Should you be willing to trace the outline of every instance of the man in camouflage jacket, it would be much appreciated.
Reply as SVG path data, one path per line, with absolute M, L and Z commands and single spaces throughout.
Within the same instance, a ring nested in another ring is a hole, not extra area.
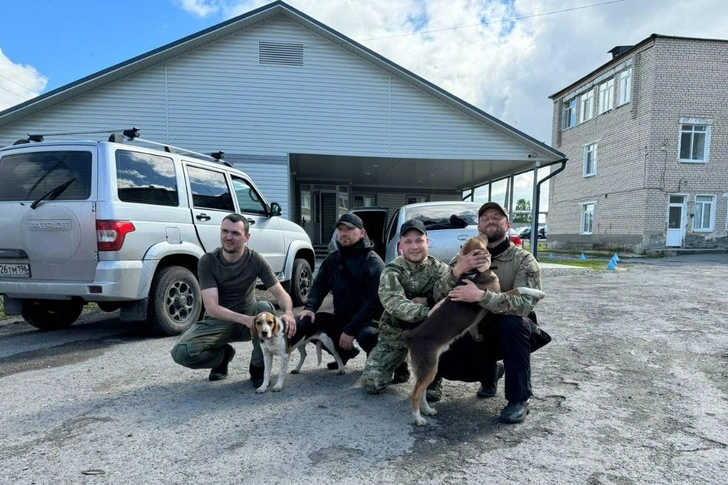
M 380 331 L 377 344 L 368 357 L 361 381 L 366 392 L 373 394 L 381 393 L 393 379 L 394 371 L 405 367 L 408 351 L 401 339 L 403 330 L 412 328 L 426 319 L 431 307 L 444 296 L 449 289 L 444 287 L 441 293 L 435 294 L 435 287 L 438 282 L 446 277 L 450 270 L 449 266 L 428 254 L 428 241 L 424 224 L 418 220 L 414 219 L 404 223 L 400 231 L 400 243 L 403 254 L 386 265 L 379 279 L 379 298 L 385 310 L 380 320 Z
M 452 300 L 477 303 L 490 312 L 478 326 L 479 331 L 483 338 L 481 342 L 475 342 L 469 334 L 456 341 L 440 359 L 439 376 L 450 379 L 453 373 L 460 380 L 470 380 L 461 375 L 464 369 L 474 366 L 482 370 L 479 397 L 493 397 L 496 393 L 498 380 L 505 372 L 505 394 L 508 404 L 501 413 L 501 421 L 508 423 L 521 422 L 527 416 L 529 399 L 532 395 L 530 373 L 530 353 L 549 342 L 551 337 L 538 327 L 533 309 L 538 300 L 531 296 L 509 295 L 504 292 L 519 287 L 541 288 L 541 272 L 537 261 L 530 253 L 512 244 L 506 235 L 510 225 L 507 211 L 496 202 L 488 202 L 479 209 L 478 231 L 489 238 L 488 249 L 492 257 L 491 268 L 500 279 L 501 293 L 481 290 L 470 281 L 466 280 L 460 285 L 460 280 L 465 273 L 483 264 L 484 254 L 477 252 L 458 256 L 451 264 L 451 271 L 434 286 L 437 294 L 448 293 Z

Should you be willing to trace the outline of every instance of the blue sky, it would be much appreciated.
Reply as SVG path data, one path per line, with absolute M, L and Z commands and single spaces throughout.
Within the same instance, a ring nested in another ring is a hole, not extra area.
M 202 18 L 182 9 L 173 2 L 166 0 L 124 0 L 119 2 L 102 0 L 28 0 L 21 2 L 4 0 L 0 9 L 2 24 L 0 31 L 0 48 L 5 56 L 17 63 L 31 66 L 49 80 L 47 89 L 54 89 L 88 75 L 213 25 L 223 19 L 210 17 Z M 18 93 L 23 94 L 28 92 L 16 84 Z
M 616 45 L 634 45 L 654 33 L 687 37 L 728 38 L 725 28 L 728 6 L 726 0 L 287 0 L 289 4 L 483 110 L 542 142 L 551 143 L 552 95 L 611 59 L 608 51 Z M 3 0 L 0 4 L 0 106 L 1 110 L 197 32 L 270 2 L 263 0 Z

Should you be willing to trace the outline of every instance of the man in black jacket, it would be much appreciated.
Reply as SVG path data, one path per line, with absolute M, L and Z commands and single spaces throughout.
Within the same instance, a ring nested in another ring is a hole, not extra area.
M 332 253 L 322 262 L 313 284 L 303 311 L 296 317 L 297 332 L 291 340 L 292 344 L 321 330 L 325 331 L 334 341 L 336 348 L 344 363 L 360 353 L 353 340 L 368 354 L 377 343 L 378 329 L 376 320 L 380 318 L 383 309 L 378 296 L 378 287 L 380 274 L 384 266 L 382 259 L 374 252 L 372 243 L 365 237 L 366 233 L 361 219 L 354 214 L 346 213 L 340 217 L 335 226 L 338 238 L 337 244 L 338 250 Z M 323 300 L 330 292 L 333 296 L 334 313 L 318 312 Z M 336 362 L 328 364 L 329 369 L 336 369 Z

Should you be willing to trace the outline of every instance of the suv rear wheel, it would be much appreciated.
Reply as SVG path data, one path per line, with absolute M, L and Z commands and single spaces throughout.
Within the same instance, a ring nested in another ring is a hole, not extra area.
M 312 284 L 313 277 L 310 265 L 307 260 L 302 258 L 294 259 L 292 278 L 289 284 L 289 293 L 293 301 L 293 306 L 301 306 L 306 303 Z
M 186 268 L 179 266 L 169 266 L 158 271 L 153 280 L 150 291 L 149 314 L 149 320 L 154 331 L 168 335 L 177 335 L 183 332 L 199 319 L 202 307 L 201 293 L 198 281 L 193 273 Z
M 55 330 L 69 327 L 77 320 L 83 309 L 84 302 L 80 300 L 24 300 L 22 304 L 21 314 L 25 321 L 37 328 L 41 330 Z

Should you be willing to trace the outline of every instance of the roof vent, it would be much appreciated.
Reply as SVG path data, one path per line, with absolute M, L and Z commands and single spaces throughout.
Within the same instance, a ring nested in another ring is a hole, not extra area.
M 272 65 L 304 66 L 304 45 L 299 43 L 259 42 L 259 64 Z

